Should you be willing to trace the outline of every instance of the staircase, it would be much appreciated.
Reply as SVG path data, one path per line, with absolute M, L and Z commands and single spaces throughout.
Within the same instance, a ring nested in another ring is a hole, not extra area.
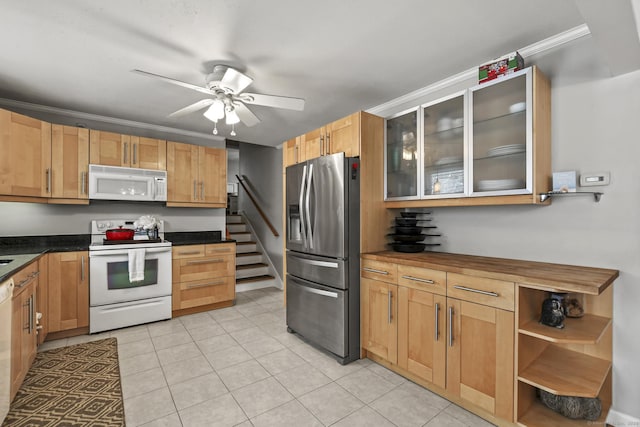
M 266 257 L 263 253 L 259 244 L 242 214 L 226 215 L 226 226 L 231 238 L 236 241 L 236 292 L 240 292 L 255 289 L 270 287 L 279 287 L 276 279 Z

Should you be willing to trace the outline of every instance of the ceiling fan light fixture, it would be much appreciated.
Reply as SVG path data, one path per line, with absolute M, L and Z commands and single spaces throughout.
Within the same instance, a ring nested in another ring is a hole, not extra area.
M 229 125 L 235 125 L 235 124 L 240 122 L 240 119 L 236 112 L 233 108 L 228 108 L 226 112 L 226 124 Z
M 222 100 L 217 99 L 213 101 L 213 102 L 209 108 L 205 111 L 204 116 L 211 121 L 216 122 L 221 119 L 225 116 L 225 106 Z

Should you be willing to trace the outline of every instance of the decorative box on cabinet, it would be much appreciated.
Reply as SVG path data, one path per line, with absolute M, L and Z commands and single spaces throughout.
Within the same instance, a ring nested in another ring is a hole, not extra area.
M 542 204 L 539 194 L 549 191 L 551 171 L 550 126 L 550 83 L 535 66 L 503 78 L 468 89 L 388 118 L 387 127 L 385 174 L 385 204 L 388 208 L 498 204 Z
M 235 298 L 235 243 L 221 243 L 215 244 L 178 246 L 173 248 L 172 258 L 173 265 L 172 272 L 173 278 L 172 307 L 173 317 L 218 308 L 232 306 Z

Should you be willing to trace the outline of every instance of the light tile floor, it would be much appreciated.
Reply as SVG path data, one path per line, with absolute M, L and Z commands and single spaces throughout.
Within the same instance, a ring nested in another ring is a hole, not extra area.
M 371 426 L 484 427 L 493 425 L 366 358 L 344 366 L 286 330 L 282 291 L 273 288 L 237 293 L 236 306 L 108 332 L 46 342 L 39 351 L 109 337 L 117 337 L 127 427 L 266 426 Z

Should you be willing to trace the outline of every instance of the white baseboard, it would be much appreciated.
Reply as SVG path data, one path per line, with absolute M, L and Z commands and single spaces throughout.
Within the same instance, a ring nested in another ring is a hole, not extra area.
M 611 425 L 615 427 L 640 427 L 640 419 L 631 416 L 611 409 L 608 414 L 606 422 Z
M 278 283 L 274 280 L 264 280 L 266 281 L 255 282 L 236 285 L 236 293 L 249 291 L 259 289 L 272 287 L 278 289 L 283 290 L 283 286 L 278 286 Z

